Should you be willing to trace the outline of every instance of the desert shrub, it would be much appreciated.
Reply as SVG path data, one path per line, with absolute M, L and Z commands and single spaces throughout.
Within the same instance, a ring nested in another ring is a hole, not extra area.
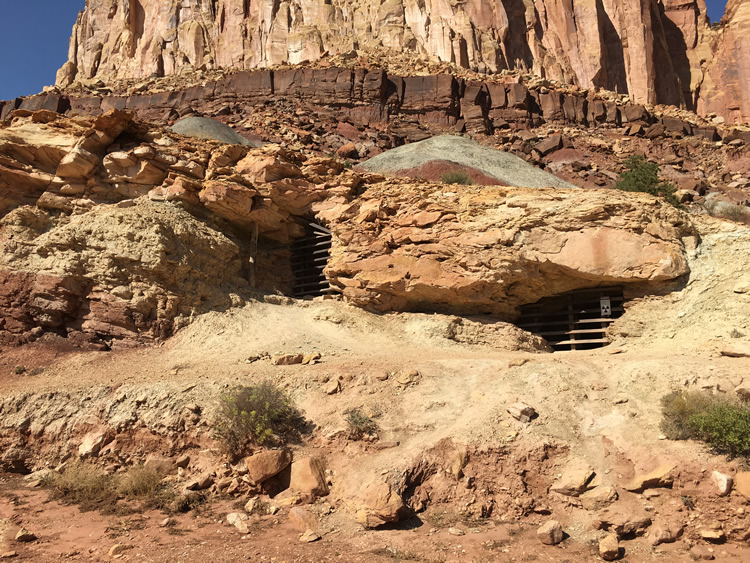
M 727 202 L 717 200 L 716 197 L 708 200 L 704 203 L 704 207 L 711 216 L 731 220 L 736 222 L 745 223 L 750 216 L 750 209 L 744 206 L 732 204 Z
M 281 389 L 269 382 L 264 382 L 257 385 L 238 387 L 221 397 L 217 416 L 214 423 L 214 437 L 222 443 L 227 453 L 235 456 L 241 454 L 248 443 L 263 444 L 275 437 L 283 438 L 299 432 L 304 420 L 288 395 Z
M 359 440 L 365 436 L 371 434 L 375 434 L 378 432 L 379 428 L 376 422 L 370 417 L 361 412 L 360 410 L 355 408 L 345 412 L 348 427 L 350 439 Z
M 158 472 L 153 469 L 142 466 L 134 466 L 121 476 L 118 483 L 118 492 L 126 497 L 137 498 L 151 498 L 156 496 L 162 487 L 162 477 Z
M 91 463 L 83 462 L 73 462 L 60 472 L 52 472 L 43 479 L 42 484 L 51 490 L 54 497 L 68 503 L 80 505 L 83 510 L 91 510 L 108 504 L 112 507 L 117 499 L 116 481 L 114 477 Z
M 190 492 L 175 498 L 174 498 L 169 510 L 172 513 L 186 513 L 192 510 L 197 510 L 208 502 L 208 498 L 204 492 Z
M 735 457 L 742 456 L 750 456 L 750 407 L 731 398 L 698 391 L 688 392 L 683 391 L 670 393 L 662 398 L 662 416 L 661 429 L 669 439 L 697 439 L 708 443 L 715 451 Z
M 19 365 L 14 368 L 14 373 L 17 375 L 21 375 L 25 373 L 26 373 L 27 369 L 25 366 Z
M 472 185 L 474 182 L 467 173 L 463 171 L 451 171 L 443 174 L 441 178 L 443 184 L 449 184 Z
M 675 194 L 676 188 L 672 183 L 664 181 L 660 181 L 658 176 L 659 168 L 658 164 L 649 162 L 642 155 L 635 155 L 627 158 L 624 164 L 626 169 L 620 176 L 621 178 L 615 187 L 620 190 L 632 192 L 642 192 L 661 197 L 671 204 L 677 207 L 682 207 Z

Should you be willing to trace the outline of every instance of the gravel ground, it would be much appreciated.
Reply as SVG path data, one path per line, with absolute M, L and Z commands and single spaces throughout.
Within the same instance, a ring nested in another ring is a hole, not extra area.
M 550 187 L 565 188 L 576 188 L 578 187 L 538 168 L 511 154 L 482 145 L 468 138 L 454 135 L 442 135 L 393 149 L 376 156 L 360 165 L 362 169 L 375 173 L 385 174 L 418 167 L 432 161 L 450 161 L 459 165 L 471 167 L 510 186 L 534 188 Z
M 198 117 L 187 117 L 175 123 L 171 128 L 175 132 L 184 135 L 204 139 L 210 139 L 229 144 L 246 145 L 256 146 L 256 144 L 243 137 L 229 126 L 214 119 Z

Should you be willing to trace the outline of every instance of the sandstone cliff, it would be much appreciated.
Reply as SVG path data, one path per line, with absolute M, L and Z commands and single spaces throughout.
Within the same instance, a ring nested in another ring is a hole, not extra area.
M 251 69 L 316 60 L 328 54 L 385 47 L 396 52 L 410 51 L 483 72 L 519 69 L 583 88 L 602 88 L 628 94 L 637 102 L 681 105 L 721 114 L 734 121 L 750 121 L 745 84 L 750 74 L 743 60 L 750 59 L 747 42 L 748 4 L 745 0 L 731 0 L 724 27 L 719 32 L 709 29 L 704 0 L 584 0 L 517 0 L 452 2 L 448 0 L 390 0 L 383 2 L 300 0 L 277 2 L 270 0 L 225 0 L 163 3 L 155 0 L 88 0 L 73 29 L 68 61 L 58 73 L 57 83 L 61 86 L 92 79 L 105 81 L 176 74 L 187 69 L 237 68 Z

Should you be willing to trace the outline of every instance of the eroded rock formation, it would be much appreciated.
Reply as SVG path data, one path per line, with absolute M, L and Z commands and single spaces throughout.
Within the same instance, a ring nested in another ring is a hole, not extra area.
M 167 336 L 185 319 L 200 312 L 231 307 L 253 296 L 252 289 L 288 292 L 292 285 L 288 244 L 304 233 L 298 220 L 316 218 L 333 231 L 333 255 L 325 274 L 356 305 L 379 311 L 420 310 L 465 314 L 484 312 L 511 318 L 519 306 L 562 291 L 609 282 L 642 288 L 675 280 L 688 272 L 682 238 L 694 233 L 685 214 L 648 196 L 608 191 L 462 187 L 456 190 L 410 179 L 390 179 L 354 172 L 333 158 L 308 156 L 271 144 L 259 149 L 183 137 L 134 119 L 131 113 L 113 110 L 95 119 L 65 118 L 50 111 L 18 111 L 0 129 L 1 164 L 0 275 L 0 334 L 4 340 L 21 341 L 48 332 L 89 340 L 156 338 Z
M 58 73 L 57 84 L 64 87 L 77 81 L 140 78 L 175 74 L 188 69 L 238 68 L 251 69 L 316 60 L 326 55 L 383 47 L 397 52 L 410 51 L 483 72 L 520 69 L 582 88 L 602 88 L 629 95 L 638 102 L 681 105 L 722 114 L 735 121 L 750 121 L 745 85 L 749 75 L 744 60 L 750 58 L 747 45 L 748 3 L 744 0 L 731 0 L 724 27 L 716 32 L 709 28 L 704 0 L 591 0 L 579 1 L 537 0 L 526 2 L 519 0 L 452 2 L 445 0 L 391 0 L 384 2 L 297 0 L 284 2 L 231 0 L 165 3 L 154 0 L 89 0 L 73 29 L 68 60 Z

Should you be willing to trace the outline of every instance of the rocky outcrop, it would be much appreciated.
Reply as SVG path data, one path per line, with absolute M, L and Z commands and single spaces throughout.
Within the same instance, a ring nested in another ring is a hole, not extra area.
M 681 238 L 693 233 L 685 214 L 649 196 L 609 191 L 459 187 L 453 188 L 406 179 L 389 179 L 356 173 L 331 157 L 311 157 L 270 144 L 260 149 L 182 137 L 136 120 L 130 113 L 114 110 L 95 119 L 68 119 L 51 112 L 21 110 L 0 130 L 3 164 L 0 168 L 4 216 L 0 221 L 0 333 L 4 340 L 22 342 L 48 332 L 94 340 L 164 338 L 193 314 L 240 304 L 256 290 L 290 292 L 292 285 L 290 243 L 304 235 L 303 220 L 315 218 L 333 231 L 332 257 L 324 273 L 352 304 L 380 311 L 425 311 L 461 314 L 486 313 L 512 317 L 520 305 L 572 289 L 617 283 L 644 289 L 682 277 L 688 270 Z
M 224 68 L 251 69 L 313 61 L 327 55 L 382 48 L 397 52 L 409 51 L 482 72 L 519 69 L 583 88 L 602 88 L 627 94 L 640 103 L 660 103 L 703 107 L 712 112 L 699 97 L 731 118 L 747 119 L 747 114 L 733 112 L 730 108 L 748 98 L 742 91 L 723 91 L 723 80 L 734 81 L 719 69 L 732 69 L 733 62 L 723 59 L 703 87 L 701 62 L 738 45 L 737 62 L 746 58 L 740 32 L 746 13 L 742 0 L 734 0 L 725 28 L 715 33 L 709 29 L 704 0 L 650 0 L 563 2 L 549 0 L 451 3 L 445 0 L 369 2 L 309 0 L 277 3 L 266 0 L 254 4 L 237 0 L 203 1 L 165 5 L 155 0 L 122 0 L 117 2 L 89 1 L 74 26 L 67 63 L 58 71 L 57 84 L 64 87 L 77 82 L 172 75 L 188 70 Z M 718 95 L 726 101 L 713 100 Z
M 315 113 L 317 120 L 347 121 L 359 128 L 389 126 L 395 143 L 419 141 L 431 135 L 426 129 L 450 130 L 475 134 L 491 134 L 500 130 L 533 128 L 546 124 L 573 124 L 585 127 L 612 127 L 627 126 L 626 135 L 645 136 L 651 139 L 666 136 L 698 136 L 711 141 L 740 139 L 750 143 L 750 132 L 741 128 L 717 127 L 691 113 L 656 111 L 635 103 L 627 96 L 581 91 L 576 88 L 551 88 L 548 81 L 517 76 L 460 78 L 447 74 L 405 77 L 388 73 L 381 69 L 332 67 L 246 72 L 235 73 L 191 87 L 169 88 L 169 84 L 152 84 L 158 90 L 151 93 L 133 92 L 129 95 L 51 92 L 0 103 L 0 120 L 8 119 L 16 109 L 34 111 L 53 108 L 56 112 L 83 115 L 98 115 L 113 108 L 133 111 L 142 119 L 168 121 L 196 113 L 215 116 L 240 128 L 246 126 L 249 107 L 289 104 L 295 112 Z M 316 136 L 351 135 L 353 130 L 334 125 L 330 128 L 317 127 Z M 306 148 L 317 148 L 316 137 L 297 130 L 296 134 Z M 252 132 L 253 137 L 270 135 L 266 123 Z M 556 145 L 543 149 L 545 153 L 560 147 Z
M 327 272 L 333 284 L 353 303 L 377 310 L 434 310 L 512 315 L 522 303 L 533 303 L 543 295 L 552 295 L 598 283 L 656 285 L 689 273 L 681 238 L 693 232 L 682 213 L 652 198 L 615 191 L 541 190 L 495 187 L 464 187 L 447 192 L 444 186 L 422 186 L 418 197 L 397 183 L 370 187 L 359 200 L 345 206 L 317 205 L 318 215 L 330 222 L 337 240 Z

